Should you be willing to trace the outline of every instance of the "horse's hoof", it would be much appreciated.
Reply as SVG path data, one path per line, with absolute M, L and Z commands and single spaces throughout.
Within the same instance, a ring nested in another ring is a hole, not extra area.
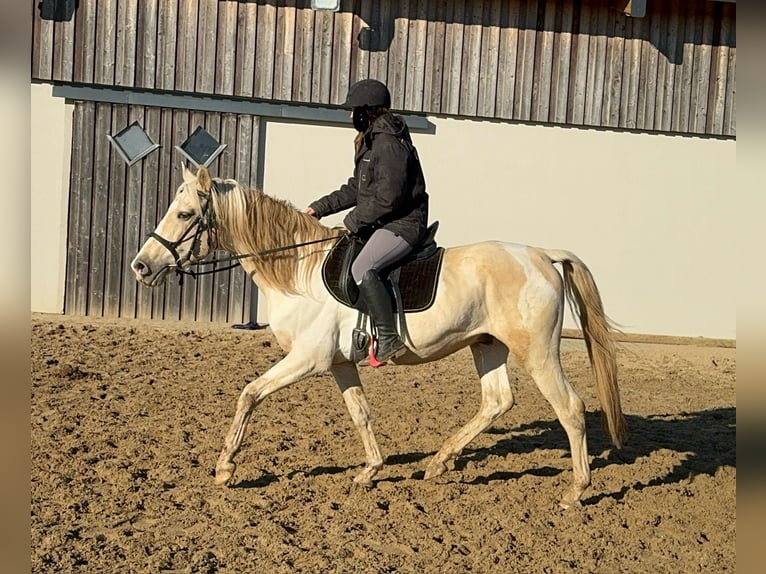
M 232 480 L 236 466 L 231 463 L 230 468 L 222 468 L 216 469 L 215 480 L 215 485 L 220 486 L 229 486 Z
M 578 499 L 571 500 L 565 497 L 559 501 L 559 506 L 564 509 L 568 509 L 573 507 L 578 508 L 582 507 L 582 502 Z
M 360 475 L 355 478 L 353 482 L 357 485 L 367 490 L 373 489 L 374 485 L 373 481 L 369 477 Z
M 443 462 L 432 461 L 428 466 L 425 472 L 424 480 L 428 480 L 442 475 L 448 470 L 447 466 Z

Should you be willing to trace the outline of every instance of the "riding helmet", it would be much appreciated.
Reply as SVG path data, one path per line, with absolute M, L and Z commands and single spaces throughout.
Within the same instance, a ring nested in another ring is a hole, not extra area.
M 377 107 L 390 108 L 391 104 L 391 97 L 388 89 L 382 82 L 372 79 L 366 79 L 353 84 L 350 88 L 345 102 L 343 106 L 347 108 L 368 107 L 373 108 Z

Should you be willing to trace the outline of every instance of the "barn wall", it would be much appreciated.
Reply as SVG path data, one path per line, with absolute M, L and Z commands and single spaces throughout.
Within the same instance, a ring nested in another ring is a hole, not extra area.
M 431 202 L 431 220 L 441 220 L 438 241 L 446 246 L 491 239 L 572 250 L 589 265 L 601 289 L 607 312 L 629 333 L 736 338 L 736 286 L 734 281 L 737 228 L 731 178 L 735 168 L 736 143 L 728 140 L 468 121 L 432 117 L 436 135 L 417 133 L 413 136 L 424 165 Z M 300 207 L 339 186 L 351 172 L 351 129 L 267 122 L 265 188 L 270 194 L 285 197 Z M 323 220 L 332 225 L 342 218 L 337 215 Z M 297 167 L 293 158 L 304 158 Z M 576 326 L 568 316 L 567 327 Z
M 34 10 L 32 79 L 320 104 L 340 104 L 352 82 L 371 76 L 389 84 L 395 108 L 414 112 L 551 123 L 735 136 L 736 130 L 736 4 L 695 0 L 649 1 L 646 18 L 631 18 L 614 9 L 612 0 L 435 0 L 409 1 L 343 0 L 341 12 L 311 11 L 309 0 L 81 0 L 71 22 L 43 21 Z
M 255 117 L 157 107 L 79 101 L 74 103 L 72 170 L 69 201 L 65 309 L 67 314 L 203 321 L 227 321 L 241 323 L 249 318 L 251 282 L 240 268 L 185 280 L 182 285 L 172 278 L 159 288 L 151 289 L 139 286 L 129 266 L 130 261 L 166 210 L 181 180 L 181 157 L 175 149 L 200 125 L 228 148 L 208 166 L 214 172 L 228 173 L 245 181 L 256 180 L 259 154 L 259 120 Z M 161 144 L 160 148 L 129 167 L 107 140 L 106 135 L 116 133 L 134 121 L 138 121 L 152 140 Z

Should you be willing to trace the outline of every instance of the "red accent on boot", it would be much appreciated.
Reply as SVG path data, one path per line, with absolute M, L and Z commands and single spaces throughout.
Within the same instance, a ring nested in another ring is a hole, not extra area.
M 369 356 L 368 358 L 369 362 L 369 366 L 376 368 L 381 367 L 387 363 L 382 363 L 378 361 L 375 355 L 375 345 L 376 339 L 372 336 L 370 337 L 369 352 Z

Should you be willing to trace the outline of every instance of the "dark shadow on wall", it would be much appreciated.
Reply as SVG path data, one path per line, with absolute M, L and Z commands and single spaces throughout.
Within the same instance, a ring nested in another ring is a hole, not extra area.
M 673 64 L 682 64 L 685 45 L 702 45 L 736 47 L 736 3 L 712 1 L 682 0 L 678 3 L 648 2 L 645 18 L 634 18 L 623 13 L 615 0 L 566 0 L 554 3 L 544 0 L 529 0 L 457 2 L 450 0 L 436 0 L 404 3 L 373 0 L 341 0 L 340 12 L 354 14 L 359 20 L 356 41 L 359 49 L 371 52 L 384 52 L 388 50 L 394 37 L 396 20 L 447 24 L 460 23 L 465 25 L 491 28 L 546 31 L 573 35 L 573 43 L 580 37 L 614 37 L 626 40 L 644 40 L 653 45 Z M 282 9 L 312 10 L 310 0 L 237 0 L 242 4 L 270 5 Z M 222 3 L 236 0 L 217 0 Z

